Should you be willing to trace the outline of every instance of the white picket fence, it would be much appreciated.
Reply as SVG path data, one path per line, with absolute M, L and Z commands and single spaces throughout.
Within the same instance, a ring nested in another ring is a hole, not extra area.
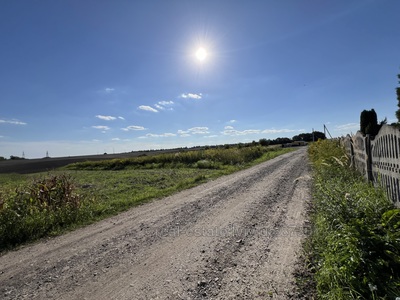
M 348 135 L 340 140 L 350 158 L 353 166 L 368 180 L 372 181 L 376 184 L 382 185 L 387 191 L 389 196 L 396 206 L 400 207 L 400 130 L 394 126 L 384 125 L 376 136 L 363 135 L 360 131 L 352 137 Z

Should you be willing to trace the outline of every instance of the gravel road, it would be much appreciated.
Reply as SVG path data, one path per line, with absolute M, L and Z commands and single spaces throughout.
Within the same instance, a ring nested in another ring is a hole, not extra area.
M 0 299 L 228 299 L 296 299 L 293 274 L 301 243 L 307 229 L 305 204 L 310 197 L 310 178 L 306 149 L 302 148 L 251 168 L 224 177 L 162 199 L 137 207 L 119 215 L 56 238 L 49 239 L 0 256 Z

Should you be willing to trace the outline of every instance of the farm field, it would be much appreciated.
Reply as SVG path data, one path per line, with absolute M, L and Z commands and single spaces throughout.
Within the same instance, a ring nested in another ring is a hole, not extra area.
M 42 237 L 56 235 L 71 229 L 77 228 L 116 214 L 155 198 L 165 197 L 182 190 L 206 182 L 219 176 L 228 174 L 291 151 L 287 149 L 260 147 L 249 147 L 251 148 L 214 149 L 141 156 L 108 160 L 86 161 L 79 161 L 65 167 L 46 172 L 26 174 L 11 173 L 7 174 L 0 174 L 0 199 L 2 204 L 0 212 L 2 218 L 0 230 L 0 250 L 9 248 L 19 244 L 35 240 Z

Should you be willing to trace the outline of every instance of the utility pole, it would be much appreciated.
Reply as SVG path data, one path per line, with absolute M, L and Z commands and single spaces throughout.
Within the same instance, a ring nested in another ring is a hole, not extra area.
M 326 138 L 326 133 L 327 131 L 329 135 L 332 140 L 332 137 L 328 129 L 324 123 L 324 133 Z

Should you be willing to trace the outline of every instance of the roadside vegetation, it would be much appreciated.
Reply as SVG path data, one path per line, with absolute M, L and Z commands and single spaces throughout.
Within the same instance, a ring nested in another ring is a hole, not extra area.
M 222 175 L 229 174 L 289 152 L 294 149 L 254 146 L 252 147 L 239 147 L 224 149 L 211 149 L 147 156 L 125 159 L 118 159 L 77 163 L 68 166 L 48 173 L 39 173 L 27 175 L 9 174 L 0 174 L 0 251 L 12 248 L 23 243 L 30 242 L 48 236 L 57 235 L 65 231 L 89 224 L 121 212 L 155 198 L 165 197 L 179 191 L 199 184 Z
M 374 187 L 351 169 L 343 148 L 338 145 L 338 141 L 326 140 L 321 140 L 309 146 L 309 155 L 313 166 L 314 184 L 311 220 L 313 225 L 313 229 L 309 238 L 304 247 L 307 258 L 308 268 L 313 274 L 318 299 L 395 299 L 400 296 L 400 209 L 396 209 L 382 189 Z

